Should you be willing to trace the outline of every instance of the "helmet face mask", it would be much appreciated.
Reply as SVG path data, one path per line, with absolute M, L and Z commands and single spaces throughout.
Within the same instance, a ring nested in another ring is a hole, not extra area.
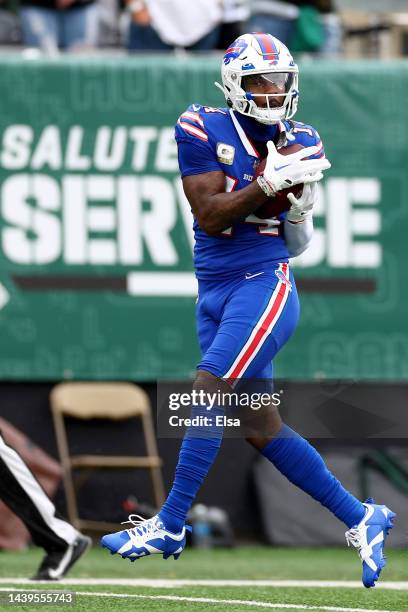
M 271 125 L 294 116 L 297 109 L 298 95 L 298 68 L 288 50 L 280 41 L 269 34 L 255 33 L 241 36 L 227 49 L 221 69 L 223 86 L 218 85 L 223 91 L 228 104 L 235 110 L 262 123 Z

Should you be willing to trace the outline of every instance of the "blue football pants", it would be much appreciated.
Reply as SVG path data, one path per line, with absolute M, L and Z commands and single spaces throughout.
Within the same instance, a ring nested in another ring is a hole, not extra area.
M 199 297 L 196 310 L 197 330 L 202 356 L 198 369 L 210 372 L 218 377 L 231 380 L 241 378 L 272 379 L 272 359 L 294 332 L 299 318 L 299 302 L 295 283 L 288 263 L 278 263 L 224 280 L 199 280 Z

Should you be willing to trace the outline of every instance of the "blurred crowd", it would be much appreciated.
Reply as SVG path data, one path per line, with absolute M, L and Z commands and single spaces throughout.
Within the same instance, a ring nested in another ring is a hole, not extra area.
M 248 31 L 267 31 L 274 34 L 294 50 L 335 55 L 339 53 L 341 45 L 341 28 L 330 0 L 195 0 L 191 2 L 183 0 L 108 0 L 0 0 L 0 45 L 21 43 L 24 47 L 37 48 L 48 54 L 54 54 L 60 51 L 82 51 L 105 47 L 124 47 L 130 52 L 149 52 L 182 49 L 190 51 L 206 51 L 224 49 L 241 33 Z
M 21 45 L 27 48 L 36 48 L 47 54 L 55 54 L 61 51 L 79 52 L 107 48 L 127 49 L 131 53 L 175 50 L 198 51 L 223 50 L 241 33 L 249 31 L 267 31 L 279 38 L 294 52 L 311 54 L 326 57 L 337 57 L 343 52 L 345 25 L 338 12 L 338 0 L 96 0 L 0 0 L 0 45 Z M 362 35 L 380 31 L 369 23 Z

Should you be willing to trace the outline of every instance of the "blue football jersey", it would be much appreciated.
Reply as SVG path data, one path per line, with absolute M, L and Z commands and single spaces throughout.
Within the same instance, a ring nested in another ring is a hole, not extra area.
M 278 149 L 289 144 L 300 144 L 306 147 L 316 145 L 320 148 L 315 157 L 324 157 L 324 150 L 319 135 L 313 127 L 299 122 L 291 121 L 280 122 L 277 126 L 264 126 L 227 108 L 216 108 L 193 104 L 179 117 L 175 130 L 175 136 L 178 146 L 178 155 L 181 177 L 221 170 L 225 176 L 225 192 L 242 189 L 255 179 L 255 169 L 261 157 L 253 141 L 269 140 L 273 137 Z M 216 236 L 210 236 L 201 229 L 194 217 L 194 229 L 195 237 L 194 260 L 196 274 L 199 279 L 225 278 L 232 274 L 248 271 L 253 271 L 266 264 L 287 261 L 289 256 L 284 237 L 283 224 L 286 212 L 270 219 L 257 218 L 252 212 L 243 222 L 236 223 Z

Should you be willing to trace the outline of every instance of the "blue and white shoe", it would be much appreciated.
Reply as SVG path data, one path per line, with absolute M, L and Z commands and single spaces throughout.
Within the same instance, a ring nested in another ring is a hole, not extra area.
M 186 531 L 191 531 L 191 526 L 184 526 L 181 532 L 177 534 L 172 533 L 166 530 L 164 525 L 158 515 L 146 520 L 139 515 L 131 514 L 127 522 L 133 524 L 132 528 L 103 536 L 101 540 L 101 546 L 107 548 L 113 554 L 118 554 L 133 561 L 142 557 L 154 554 L 162 554 L 164 560 L 172 556 L 177 560 L 186 545 Z
M 376 505 L 373 499 L 369 497 L 364 504 L 366 508 L 366 512 L 364 517 L 360 523 L 346 532 L 345 534 L 348 546 L 352 545 L 357 548 L 362 562 L 363 571 L 362 576 L 362 582 L 366 588 L 374 587 L 379 576 L 386 563 L 385 557 L 383 553 L 385 541 L 388 534 L 393 525 L 393 519 L 397 515 L 384 505 Z

